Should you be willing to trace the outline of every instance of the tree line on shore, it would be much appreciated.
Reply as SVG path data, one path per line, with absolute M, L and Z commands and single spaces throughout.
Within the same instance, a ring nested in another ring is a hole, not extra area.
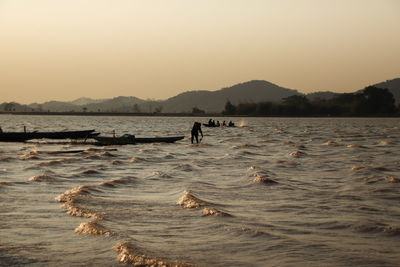
M 225 109 L 222 113 L 226 115 L 267 116 L 356 116 L 396 116 L 400 115 L 400 107 L 395 105 L 395 101 L 392 93 L 387 89 L 383 89 L 372 86 L 368 86 L 362 91 L 354 93 L 344 93 L 330 99 L 319 99 L 309 100 L 305 95 L 295 95 L 284 98 L 281 103 L 273 102 L 245 103 L 241 103 L 234 105 L 228 100 L 225 105 Z

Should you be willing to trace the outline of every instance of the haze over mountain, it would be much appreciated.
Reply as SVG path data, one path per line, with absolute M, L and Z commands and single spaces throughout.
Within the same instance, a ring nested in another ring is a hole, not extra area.
M 260 80 L 253 80 L 228 87 L 215 91 L 188 91 L 177 95 L 166 100 L 157 101 L 153 100 L 145 100 L 134 97 L 121 96 L 110 99 L 100 99 L 80 98 L 71 102 L 51 101 L 40 104 L 36 103 L 28 105 L 21 105 L 17 103 L 4 103 L 0 105 L 0 111 L 13 111 L 22 112 L 26 111 L 63 112 L 131 112 L 138 113 L 142 112 L 147 113 L 178 113 L 183 112 L 190 113 L 194 107 L 207 112 L 213 112 L 217 113 L 223 111 L 226 103 L 229 100 L 232 104 L 236 105 L 240 103 L 255 103 L 264 101 L 279 102 L 284 98 L 293 95 L 302 95 L 299 91 L 292 89 L 284 88 L 269 82 Z M 373 85 L 380 88 L 388 88 L 394 96 L 396 103 L 400 103 L 400 78 L 392 79 Z M 317 99 L 329 99 L 339 94 L 330 91 L 310 93 L 306 95 L 310 100 Z

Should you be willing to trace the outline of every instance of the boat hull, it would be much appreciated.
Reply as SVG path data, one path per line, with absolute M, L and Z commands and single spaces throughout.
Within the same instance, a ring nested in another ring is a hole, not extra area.
M 184 136 L 163 137 L 145 138 L 137 138 L 132 135 L 130 136 L 112 137 L 98 136 L 93 138 L 97 141 L 97 144 L 102 145 L 124 145 L 128 144 L 145 143 L 171 143 L 184 139 Z
M 83 139 L 92 138 L 100 133 L 95 133 L 95 130 L 84 130 L 82 131 L 69 131 L 47 132 L 4 132 L 0 133 L 0 142 L 23 142 L 34 139 Z

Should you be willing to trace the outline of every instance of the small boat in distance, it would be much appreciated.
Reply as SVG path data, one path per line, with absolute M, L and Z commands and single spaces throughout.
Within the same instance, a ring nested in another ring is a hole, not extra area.
M 141 138 L 137 138 L 133 135 L 128 134 L 124 134 L 124 135 L 118 137 L 114 137 L 100 136 L 93 137 L 97 142 L 98 145 L 124 145 L 128 144 L 145 143 L 158 143 L 163 142 L 168 143 L 172 143 L 176 141 L 181 140 L 185 137 L 183 136 L 163 137 Z
M 99 133 L 96 133 L 95 130 L 81 130 L 79 131 L 64 131 L 44 132 L 40 132 L 36 131 L 32 132 L 0 132 L 0 142 L 23 142 L 34 139 L 83 139 L 92 138 L 95 136 L 99 135 Z

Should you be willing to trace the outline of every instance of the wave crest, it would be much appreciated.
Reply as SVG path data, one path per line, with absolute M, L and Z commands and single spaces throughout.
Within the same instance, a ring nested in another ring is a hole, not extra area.
M 55 198 L 56 201 L 61 202 L 73 201 L 76 197 L 80 195 L 89 194 L 91 187 L 87 185 L 83 185 L 85 186 L 82 186 L 68 190 L 62 194 L 61 194 Z
M 182 207 L 190 209 L 193 208 L 198 208 L 206 205 L 206 203 L 193 195 L 191 191 L 186 191 L 184 195 L 181 197 L 177 203 L 177 205 L 184 206 Z
M 205 208 L 202 210 L 202 214 L 205 216 L 231 216 L 230 214 L 220 211 L 214 208 Z
M 129 242 L 121 242 L 114 245 L 114 250 L 118 252 L 118 256 L 117 258 L 118 262 L 124 263 L 128 263 L 134 266 L 150 266 L 159 267 L 163 266 L 168 267 L 182 267 L 193 266 L 187 263 L 175 262 L 167 262 L 161 259 L 154 257 L 150 257 L 146 255 L 141 252 Z
M 40 174 L 40 175 L 33 176 L 28 179 L 30 181 L 39 181 L 37 182 L 46 181 L 52 181 L 56 180 L 56 177 L 55 177 L 51 175 L 44 174 Z
M 266 176 L 258 176 L 256 177 L 252 180 L 254 184 L 255 183 L 271 184 L 275 184 L 279 183 L 271 179 Z
M 75 233 L 77 233 L 83 235 L 108 235 L 108 236 L 112 234 L 112 232 L 108 230 L 105 230 L 104 227 L 99 224 L 95 221 L 89 221 L 91 222 L 86 222 L 82 223 L 75 229 Z

